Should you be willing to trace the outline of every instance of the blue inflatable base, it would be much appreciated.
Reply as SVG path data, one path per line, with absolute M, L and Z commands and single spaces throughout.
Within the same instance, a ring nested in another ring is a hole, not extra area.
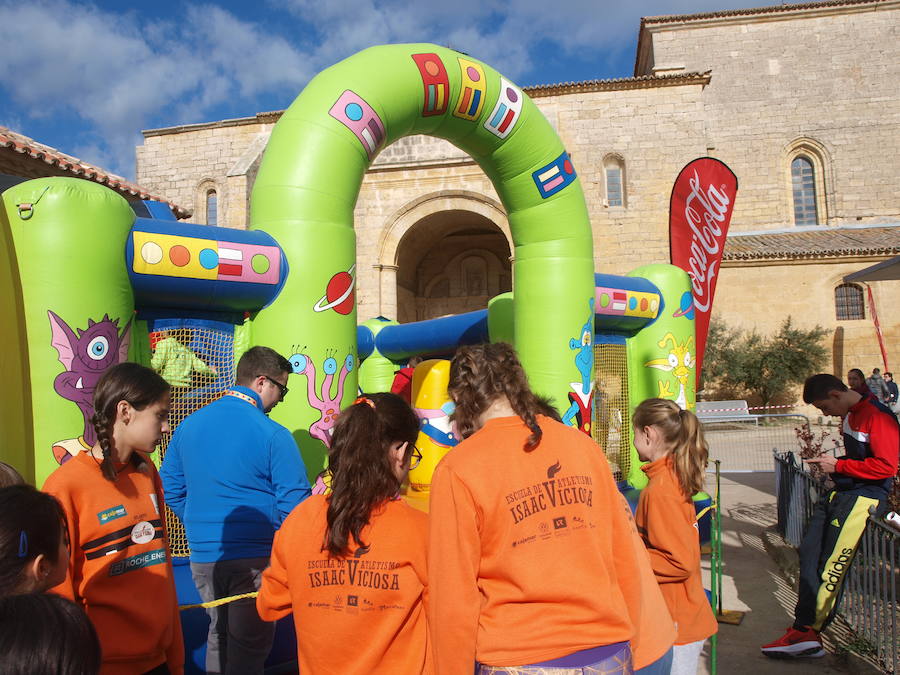
M 203 608 L 181 611 L 181 618 L 185 649 L 185 675 L 203 675 L 205 671 L 205 662 L 209 617 Z M 299 673 L 296 658 L 296 640 L 292 614 L 276 623 L 276 632 L 272 650 L 266 664 L 266 675 L 274 675 L 285 673 Z M 190 560 L 186 557 L 173 557 L 173 568 L 179 605 L 197 604 L 201 601 L 192 578 L 189 564 Z

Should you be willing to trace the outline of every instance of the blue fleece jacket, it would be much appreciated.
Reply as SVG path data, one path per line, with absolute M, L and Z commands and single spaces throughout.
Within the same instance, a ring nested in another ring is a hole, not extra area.
M 236 386 L 231 390 L 239 396 L 228 394 L 187 417 L 177 428 L 170 442 L 160 471 L 166 502 L 184 523 L 193 563 L 269 556 L 275 531 L 294 507 L 310 495 L 311 491 L 299 450 L 290 432 L 264 414 L 260 397 L 249 388 Z

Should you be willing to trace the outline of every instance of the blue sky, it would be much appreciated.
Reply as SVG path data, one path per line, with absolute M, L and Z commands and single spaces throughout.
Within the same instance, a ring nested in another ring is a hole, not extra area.
M 128 178 L 134 177 L 134 147 L 142 142 L 141 130 L 253 115 L 257 112 L 285 109 L 315 73 L 369 45 L 403 42 L 432 42 L 447 45 L 483 60 L 522 86 L 632 76 L 640 17 L 778 4 L 770 0 L 527 0 L 419 0 L 266 0 L 205 3 L 171 0 L 72 1 L 68 0 L 0 0 L 0 124 Z

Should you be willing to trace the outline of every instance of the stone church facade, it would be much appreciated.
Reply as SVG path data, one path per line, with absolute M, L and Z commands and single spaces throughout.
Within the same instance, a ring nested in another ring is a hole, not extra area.
M 834 371 L 883 366 L 864 286 L 844 283 L 844 276 L 900 253 L 900 52 L 900 0 L 848 0 L 642 19 L 633 77 L 531 87 L 525 89 L 559 133 L 579 173 L 592 221 L 596 270 L 617 275 L 649 262 L 668 262 L 668 209 L 671 186 L 680 169 L 692 159 L 708 155 L 725 161 L 739 178 L 739 189 L 715 299 L 714 316 L 733 326 L 771 334 L 789 314 L 797 325 L 830 329 Z M 356 207 L 358 308 L 359 321 L 380 315 L 406 322 L 482 308 L 491 296 L 511 288 L 511 239 L 505 213 L 490 182 L 470 158 L 444 140 L 414 135 L 385 148 L 367 172 Z M 245 118 L 145 131 L 143 145 L 137 148 L 137 182 L 194 211 L 193 221 L 242 228 L 248 226 L 250 193 L 270 132 L 281 113 L 273 112 Z M 900 369 L 900 281 L 871 283 L 890 360 Z

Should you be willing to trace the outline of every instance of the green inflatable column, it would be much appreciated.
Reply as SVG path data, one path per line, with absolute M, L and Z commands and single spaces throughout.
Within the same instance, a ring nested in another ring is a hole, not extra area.
M 690 279 L 686 272 L 675 266 L 666 264 L 652 264 L 632 270 L 626 276 L 645 278 L 657 286 L 662 296 L 663 306 L 657 319 L 634 336 L 626 340 L 628 365 L 629 417 L 637 405 L 647 398 L 664 398 L 674 400 L 684 409 L 694 410 L 696 397 L 695 386 L 695 327 Z M 631 470 L 626 478 L 633 487 L 642 488 L 646 483 L 646 476 L 640 469 L 641 464 L 631 443 L 632 455 Z M 633 432 L 629 419 L 625 426 L 631 439 Z
M 263 229 L 280 241 L 292 270 L 280 297 L 254 320 L 253 341 L 283 351 L 302 346 L 301 365 L 324 365 L 330 357 L 337 364 L 353 357 L 356 325 L 354 208 L 365 172 L 380 150 L 401 137 L 419 133 L 446 139 L 473 157 L 492 181 L 507 212 L 515 249 L 515 343 L 534 389 L 553 398 L 559 409 L 567 409 L 570 383 L 583 381 L 570 341 L 581 338 L 583 325 L 593 317 L 593 242 L 587 210 L 579 179 L 566 151 L 553 128 L 522 90 L 491 68 L 466 55 L 428 43 L 374 47 L 338 63 L 314 78 L 275 125 L 251 197 L 251 227 Z M 292 397 L 274 411 L 274 416 L 302 437 L 301 429 L 326 424 L 320 397 L 311 395 L 308 401 Z M 342 389 L 331 392 L 345 405 L 356 396 L 356 371 L 348 369 Z
M 127 359 L 134 309 L 133 298 L 124 262 L 125 240 L 136 216 L 124 198 L 106 187 L 77 178 L 44 178 L 18 184 L 3 193 L 4 221 L 2 275 L 11 281 L 12 299 L 4 299 L 4 307 L 11 307 L 19 330 L 4 329 L 0 336 L 0 352 L 16 354 L 21 362 L 0 361 L 3 382 L 18 387 L 10 393 L 23 399 L 13 414 L 23 430 L 11 432 L 11 441 L 4 423 L 4 442 L 25 442 L 33 464 L 21 466 L 39 486 L 58 464 L 94 442 L 94 431 L 88 420 L 93 413 L 92 398 L 95 383 L 110 365 Z

